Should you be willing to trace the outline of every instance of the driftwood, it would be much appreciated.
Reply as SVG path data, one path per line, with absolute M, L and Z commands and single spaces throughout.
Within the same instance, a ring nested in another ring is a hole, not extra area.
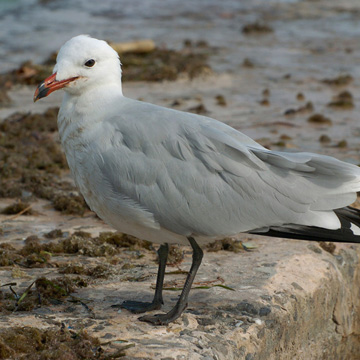
M 155 48 L 155 44 L 153 40 L 137 40 L 139 41 L 127 42 L 111 43 L 111 45 L 115 51 L 116 51 L 121 54 L 123 53 L 130 52 L 145 53 L 152 52 Z

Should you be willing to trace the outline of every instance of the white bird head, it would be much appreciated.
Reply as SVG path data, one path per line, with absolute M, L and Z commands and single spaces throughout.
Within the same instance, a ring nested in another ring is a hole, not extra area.
M 57 56 L 57 60 L 52 75 L 39 84 L 34 95 L 34 101 L 47 96 L 52 92 L 62 88 L 66 91 L 73 95 L 78 95 L 95 86 L 100 86 L 103 84 L 116 83 L 121 86 L 121 66 L 118 54 L 107 42 L 90 37 L 86 35 L 79 35 L 67 41 L 61 48 Z

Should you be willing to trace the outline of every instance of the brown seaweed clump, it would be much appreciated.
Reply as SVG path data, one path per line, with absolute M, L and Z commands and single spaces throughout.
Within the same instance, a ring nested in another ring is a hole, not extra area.
M 352 109 L 354 108 L 353 95 L 348 91 L 342 91 L 334 97 L 334 98 L 329 104 L 328 102 L 328 106 L 333 108 L 345 110 Z
M 336 249 L 336 244 L 332 242 L 328 242 L 320 241 L 319 244 L 320 247 L 324 250 L 332 254 L 334 254 L 334 253 Z
M 206 246 L 207 251 L 212 252 L 217 252 L 223 250 L 237 253 L 244 250 L 244 248 L 241 241 L 232 239 L 233 238 L 225 238 L 221 240 L 217 240 L 211 243 Z
M 93 238 L 89 234 L 79 231 L 60 241 L 56 246 L 56 251 L 58 252 L 70 254 L 77 254 L 91 257 L 112 256 L 119 253 L 120 249 L 126 249 L 132 251 L 137 251 L 141 249 L 151 249 L 151 242 L 140 240 L 128 235 L 120 233 L 104 232 L 97 237 Z
M 0 211 L 1 214 L 9 215 L 13 215 L 21 213 L 22 214 L 27 215 L 31 215 L 34 213 L 31 208 L 30 204 L 20 201 L 18 201 L 11 204 Z
M 17 327 L 0 330 L 0 359 L 38 360 L 39 359 L 55 360 L 100 359 L 106 359 L 102 354 L 102 350 L 99 339 L 91 336 L 85 331 L 75 332 L 68 330 L 64 327 L 56 328 L 39 329 L 27 326 L 25 327 Z
M 226 106 L 227 104 L 226 100 L 224 96 L 224 95 L 219 94 L 215 96 L 215 98 L 217 105 L 222 106 Z
M 316 125 L 332 125 L 332 120 L 328 118 L 321 114 L 317 113 L 312 115 L 306 120 L 310 123 Z
M 9 266 L 11 266 L 17 263 L 22 260 L 23 257 L 19 254 L 13 246 L 7 243 L 3 243 L 1 244 L 0 245 L 0 267 Z
M 59 175 L 61 170 L 66 168 L 66 161 L 59 145 L 54 138 L 55 131 L 57 130 L 56 117 L 57 119 L 58 108 L 53 108 L 48 110 L 43 114 L 32 114 L 16 113 L 3 120 L 0 124 L 0 163 L 1 179 L 0 196 L 11 197 L 21 196 L 21 190 L 33 192 L 42 187 L 43 183 L 49 181 L 48 177 L 52 175 Z
M 57 118 L 58 108 L 50 108 L 43 114 L 16 113 L 3 120 L 0 124 L 0 197 L 20 198 L 25 195 L 30 199 L 34 197 L 46 199 L 53 202 L 55 209 L 70 214 L 77 214 L 82 215 L 88 208 L 81 195 L 74 195 L 75 187 L 70 182 L 61 180 L 61 175 L 68 172 L 68 167 L 57 136 Z M 8 214 L 20 212 L 23 208 L 20 201 L 15 208 L 5 209 Z
M 51 63 L 39 64 L 35 64 L 31 61 L 26 61 L 18 68 L 8 73 L 0 75 L 0 85 L 2 86 L 6 85 L 6 87 L 12 86 L 14 84 L 32 85 L 36 85 L 52 74 L 52 70 L 55 63 Z
M 294 115 L 301 114 L 313 111 L 314 109 L 313 103 L 310 101 L 309 101 L 304 105 L 299 107 L 294 109 L 294 108 L 287 109 L 284 113 L 285 116 L 290 116 Z
M 144 52 L 133 51 L 120 54 L 122 59 L 124 72 L 123 81 L 159 81 L 168 80 L 173 81 L 177 79 L 180 74 L 185 74 L 191 79 L 203 74 L 209 73 L 212 70 L 207 62 L 208 56 L 207 43 L 199 41 L 195 46 L 186 46 L 181 50 L 164 49 L 155 47 L 152 51 Z M 17 69 L 5 74 L 0 74 L 0 87 L 10 88 L 13 84 L 36 85 L 52 74 L 52 70 L 56 61 L 56 53 L 54 53 L 42 64 L 35 64 L 30 61 L 25 62 Z
M 254 23 L 247 24 L 242 27 L 242 33 L 246 35 L 259 34 L 269 33 L 273 32 L 273 30 L 269 25 L 262 23 L 258 22 L 254 22 Z
M 332 86 L 344 86 L 348 85 L 353 81 L 353 77 L 351 75 L 347 74 L 342 74 L 338 76 L 333 78 L 327 78 L 322 80 L 323 83 Z
M 122 56 L 123 68 L 123 77 L 124 81 L 161 81 L 165 80 L 172 81 L 176 80 L 180 74 L 185 74 L 191 79 L 204 74 L 211 72 L 211 69 L 207 62 L 208 55 L 204 52 L 194 51 L 194 48 L 185 48 L 179 51 L 173 50 L 156 48 L 153 52 L 140 54 L 136 53 L 127 53 Z
M 11 104 L 11 100 L 5 88 L 1 88 L 3 89 L 0 89 L 0 108 L 5 107 L 6 107 Z
M 0 244 L 0 266 L 19 266 L 27 268 L 36 268 L 55 267 L 52 263 L 52 257 L 56 254 L 74 254 L 92 257 L 110 257 L 120 253 L 120 251 L 125 249 L 133 253 L 133 256 L 139 258 L 143 256 L 139 251 L 146 250 L 153 250 L 152 244 L 147 241 L 138 239 L 128 235 L 116 232 L 103 232 L 96 238 L 85 232 L 79 231 L 65 238 L 60 237 L 58 241 L 43 242 L 36 236 L 30 236 L 26 239 L 23 248 L 16 249 L 8 243 Z M 72 265 L 62 273 L 81 274 L 90 276 L 101 277 L 105 274 L 109 274 L 110 270 L 106 267 L 89 270 L 84 268 L 80 265 Z
M 87 267 L 82 265 L 74 264 L 70 263 L 58 271 L 62 274 L 71 274 L 84 275 L 88 276 L 92 278 L 108 278 L 111 274 L 111 268 L 109 265 L 105 264 L 100 264 L 95 266 L 89 267 Z
M 57 210 L 66 214 L 74 214 L 83 215 L 86 210 L 87 209 L 88 209 L 87 205 L 82 195 L 80 195 L 72 193 L 67 193 L 69 194 L 60 194 L 56 195 L 53 199 L 53 203 L 55 210 Z
M 183 261 L 184 257 L 184 253 L 183 251 L 180 247 L 175 245 L 171 245 L 169 248 L 169 251 L 167 261 L 167 265 L 173 266 L 178 265 Z
M 16 249 L 11 245 L 7 243 L 0 244 L 0 267 L 5 266 L 18 266 L 26 268 L 37 268 L 54 267 L 51 263 L 52 255 L 54 253 L 61 253 L 62 249 L 61 245 L 57 242 L 53 242 L 42 244 L 40 243 L 40 239 L 36 236 L 30 236 L 25 239 L 25 243 L 23 247 L 19 249 Z
M 22 294 L 16 294 L 13 288 L 11 293 L 9 292 L 4 295 L 0 302 L 0 313 L 7 313 L 17 311 L 30 311 L 41 306 L 61 303 L 63 299 L 70 295 L 77 288 L 87 286 L 87 282 L 81 277 L 69 277 L 65 276 L 50 279 L 45 277 L 41 277 L 32 282 Z

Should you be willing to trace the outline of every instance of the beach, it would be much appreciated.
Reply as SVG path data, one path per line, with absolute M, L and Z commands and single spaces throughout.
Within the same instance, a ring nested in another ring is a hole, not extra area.
M 131 298 L 151 299 L 157 268 L 155 246 L 118 234 L 110 234 L 113 230 L 88 209 L 74 185 L 60 147 L 56 126 L 56 116 L 63 94 L 56 92 L 34 104 L 35 78 L 41 70 L 51 71 L 51 65 L 43 66 L 67 39 L 79 34 L 89 34 L 116 44 L 151 39 L 156 48 L 147 54 L 121 53 L 124 72 L 123 92 L 125 96 L 179 110 L 199 113 L 227 123 L 272 150 L 316 152 L 360 165 L 359 123 L 360 73 L 360 5 L 356 0 L 336 1 L 264 1 L 132 1 L 87 2 L 18 0 L 0 3 L 0 66 L 2 98 L 9 97 L 0 107 L 1 174 L 0 209 L 0 328 L 12 330 L 19 326 L 28 326 L 36 329 L 63 328 L 70 333 L 84 331 L 100 341 L 89 340 L 87 350 L 93 359 L 118 351 L 125 359 L 310 359 L 306 349 L 313 349 L 313 359 L 355 358 L 359 350 L 359 286 L 360 282 L 359 247 L 343 244 L 325 248 L 315 243 L 276 239 L 241 234 L 206 250 L 205 259 L 190 298 L 189 310 L 172 325 L 158 328 L 137 321 L 137 316 L 110 306 Z M 179 294 L 177 290 L 191 262 L 191 252 L 186 246 L 174 251 L 165 296 L 167 310 Z M 66 351 L 75 359 L 81 358 L 71 346 Z M 59 287 L 65 291 L 50 294 L 50 290 Z M 176 66 L 165 59 L 181 59 Z M 98 355 L 92 349 L 100 347 L 104 353 Z M 144 73 L 135 72 L 142 65 Z

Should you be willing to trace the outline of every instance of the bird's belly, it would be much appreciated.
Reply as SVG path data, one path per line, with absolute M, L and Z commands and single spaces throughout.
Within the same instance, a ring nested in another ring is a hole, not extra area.
M 139 221 L 139 219 L 135 220 L 129 216 L 125 215 L 120 212 L 114 212 L 114 208 L 113 203 L 117 200 L 107 201 L 101 201 L 92 193 L 91 198 L 84 197 L 92 210 L 104 221 L 118 231 L 131 235 L 143 240 L 147 240 L 151 242 L 158 243 L 184 244 L 188 244 L 186 237 L 169 231 L 161 227 L 155 228 L 150 226 L 145 222 Z M 118 202 L 116 205 L 121 206 Z
M 167 230 L 159 225 L 155 226 L 145 219 L 140 209 L 138 210 L 130 205 L 111 189 L 105 180 L 101 177 L 101 173 L 82 167 L 80 162 L 76 162 L 68 158 L 69 166 L 76 185 L 89 207 L 93 211 L 104 221 L 118 231 L 146 240 L 156 243 L 188 244 L 186 237 Z

